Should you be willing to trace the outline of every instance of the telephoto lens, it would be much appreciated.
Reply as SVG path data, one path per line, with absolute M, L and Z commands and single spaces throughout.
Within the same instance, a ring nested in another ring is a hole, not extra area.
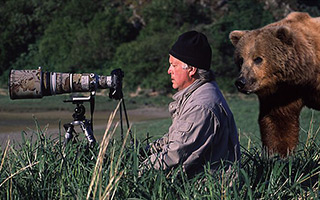
M 26 99 L 41 98 L 44 96 L 48 96 L 67 93 L 78 92 L 85 92 L 94 91 L 98 89 L 103 89 L 110 88 L 114 90 L 119 90 L 122 85 L 121 80 L 122 82 L 123 73 L 120 69 L 114 70 L 110 76 L 100 76 L 93 73 L 82 74 L 76 73 L 43 72 L 41 68 L 34 70 L 11 70 L 10 72 L 8 86 L 9 84 L 9 91 L 11 99 Z

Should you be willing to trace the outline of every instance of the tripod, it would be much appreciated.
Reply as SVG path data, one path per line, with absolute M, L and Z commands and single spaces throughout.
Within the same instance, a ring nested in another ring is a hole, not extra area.
M 91 91 L 90 96 L 86 97 L 74 97 L 73 96 L 71 100 L 64 100 L 64 102 L 70 102 L 77 105 L 72 116 L 74 120 L 71 122 L 63 125 L 65 129 L 66 133 L 65 132 L 64 146 L 66 146 L 69 141 L 73 139 L 73 133 L 77 133 L 75 131 L 74 126 L 80 126 L 86 137 L 88 141 L 89 145 L 89 147 L 92 147 L 97 143 L 93 134 L 93 121 L 94 101 L 95 91 Z M 115 90 L 117 89 L 110 89 L 109 97 L 112 99 L 121 100 L 122 100 L 120 104 L 120 115 L 121 135 L 121 139 L 123 142 L 123 119 L 122 112 L 124 112 L 127 125 L 128 129 L 129 129 L 129 122 L 124 101 L 123 96 L 121 89 Z M 85 116 L 85 108 L 83 105 L 84 102 L 90 102 L 91 114 L 91 120 L 86 119 Z M 129 131 L 130 137 L 132 142 L 133 139 L 132 134 L 130 129 Z
M 93 147 L 95 145 L 96 141 L 93 134 L 93 127 L 92 120 L 89 120 L 85 118 L 85 108 L 83 104 L 85 101 L 89 101 L 91 105 L 92 108 L 93 106 L 94 98 L 94 94 L 90 93 L 90 97 L 74 97 L 73 96 L 71 100 L 64 100 L 64 102 L 71 102 L 76 105 L 76 107 L 72 116 L 74 120 L 71 122 L 63 125 L 66 131 L 65 136 L 64 143 L 65 147 L 69 141 L 73 139 L 73 133 L 76 133 L 74 127 L 76 126 L 80 126 L 88 141 L 89 145 L 89 147 Z

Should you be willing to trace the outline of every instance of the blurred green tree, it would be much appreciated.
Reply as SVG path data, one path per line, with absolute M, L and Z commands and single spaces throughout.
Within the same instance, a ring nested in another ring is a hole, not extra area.
M 128 10 L 119 12 L 118 8 L 111 5 L 99 3 L 96 5 L 90 0 L 82 0 L 80 1 L 69 1 L 46 28 L 41 38 L 37 40 L 36 44 L 31 44 L 31 46 L 26 54 L 21 54 L 19 60 L 13 66 L 16 68 L 22 68 L 22 65 L 28 66 L 32 65 L 37 66 L 41 65 L 46 70 L 67 72 L 101 71 L 104 64 L 112 59 L 115 52 L 116 47 L 121 43 L 129 41 L 135 38 L 137 33 L 132 24 L 127 21 Z
M 145 23 L 145 27 L 140 31 L 136 40 L 132 42 L 120 45 L 114 57 L 114 66 L 121 67 L 125 73 L 125 85 L 128 89 L 133 90 L 139 86 L 156 90 L 171 91 L 171 82 L 167 73 L 168 65 L 168 53 L 170 48 L 177 38 L 179 34 L 187 30 L 193 29 L 198 23 L 203 23 L 208 21 L 209 11 L 200 13 L 201 10 L 196 10 L 193 4 L 188 4 L 183 0 L 155 0 L 143 8 L 141 15 Z
M 20 0 L 5 0 L 0 2 L 0 71 L 0 75 L 13 64 L 20 55 L 28 51 L 28 45 L 37 41 L 42 35 L 48 24 L 56 13 L 63 5 L 62 1 L 56 0 L 49 0 L 45 1 L 37 0 L 30 1 Z
M 20 0 L 2 0 L 0 6 L 0 82 L 6 85 L 9 69 L 35 68 L 42 65 L 44 70 L 67 72 L 93 72 L 101 74 L 107 74 L 116 67 L 122 67 L 125 71 L 125 80 L 127 87 L 133 89 L 139 86 L 159 90 L 171 91 L 171 85 L 166 72 L 168 63 L 168 51 L 178 35 L 185 31 L 194 29 L 206 33 L 213 50 L 212 69 L 216 72 L 217 81 L 223 90 L 234 91 L 233 80 L 237 75 L 237 70 L 233 61 L 233 53 L 234 49 L 229 40 L 228 36 L 231 31 L 237 29 L 253 29 L 261 27 L 280 18 L 291 10 L 307 11 L 314 17 L 320 15 L 320 1 L 284 0 L 275 0 L 268 4 L 263 0 L 194 1 L 186 0 L 127 0 L 123 1 L 119 0 L 34 0 L 30 1 Z
M 121 45 L 117 50 L 113 66 L 122 68 L 125 73 L 124 84 L 127 89 L 132 90 L 139 86 L 143 88 L 160 89 L 166 89 L 170 88 L 170 80 L 167 74 L 168 64 L 168 54 L 169 48 L 177 37 L 175 32 L 171 31 L 166 32 L 168 33 L 162 33 L 154 34 L 148 37 L 145 37 L 142 39 Z

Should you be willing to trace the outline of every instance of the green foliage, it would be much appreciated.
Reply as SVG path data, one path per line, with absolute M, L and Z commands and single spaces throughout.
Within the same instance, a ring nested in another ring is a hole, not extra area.
M 180 27 L 186 23 L 196 23 L 197 16 L 201 21 L 201 17 L 205 18 L 204 13 L 200 14 L 201 10 L 196 10 L 193 12 L 191 12 L 192 6 L 188 4 L 183 0 L 178 0 L 174 1 L 170 0 L 154 0 L 148 5 L 143 9 L 143 13 L 142 15 L 145 20 L 146 18 L 146 28 L 155 32 L 160 31 L 164 32 L 165 30 L 176 27 Z M 148 33 L 151 34 L 150 30 Z
M 170 31 L 166 33 L 162 33 L 154 34 L 151 36 L 147 36 L 130 43 L 123 44 L 117 49 L 114 62 L 114 66 L 119 67 L 123 69 L 125 74 L 124 83 L 126 84 L 123 86 L 131 90 L 140 85 L 144 88 L 162 89 L 170 87 L 170 82 L 169 77 L 167 73 L 168 65 L 168 48 L 173 42 L 176 36 L 175 34 Z
M 77 1 L 73 1 L 66 5 L 65 9 L 61 11 L 60 16 L 54 19 L 47 27 L 42 38 L 37 42 L 37 52 L 28 57 L 30 60 L 20 57 L 23 60 L 29 61 L 35 65 L 41 65 L 46 70 L 65 72 L 75 72 L 102 71 L 101 66 L 112 59 L 116 46 L 133 38 L 134 38 L 134 31 L 131 25 L 127 23 L 124 15 L 120 14 L 115 7 L 107 7 L 103 10 L 90 6 L 92 1 L 81 1 L 82 4 Z M 99 12 L 95 13 L 96 9 Z
M 32 1 L 30 8 L 22 1 L 17 2 L 13 1 L 8 1 L 3 8 L 4 13 L 13 4 L 14 9 L 21 9 L 17 11 L 12 11 L 12 13 L 17 13 L 26 18 L 25 32 L 18 32 L 12 28 L 12 31 L 10 26 L 14 27 L 18 26 L 20 31 L 23 26 L 15 23 L 22 23 L 23 20 L 12 19 L 13 23 L 10 21 L 3 21 L 7 24 L 10 24 L 1 35 L 8 36 L 9 39 L 3 38 L 3 46 L 12 45 L 7 43 L 14 40 L 12 53 L 8 51 L 0 51 L 4 56 L 9 58 L 11 63 L 11 67 L 19 69 L 30 67 L 34 68 L 40 65 L 49 70 L 64 71 L 84 71 L 99 67 L 111 57 L 110 52 L 114 51 L 115 47 L 119 42 L 125 41 L 135 37 L 129 35 L 127 29 L 130 28 L 125 17 L 102 1 L 98 1 L 94 3 L 91 1 L 83 0 L 81 1 L 68 1 L 63 3 L 59 2 L 51 1 L 42 2 Z M 24 46 L 19 46 L 18 41 L 15 37 L 22 38 L 21 42 Z M 27 10 L 31 11 L 29 15 L 23 14 Z M 8 63 L 3 65 L 4 69 L 8 68 Z M 16 61 L 12 60 L 9 56 L 14 56 Z M 14 17 L 7 16 L 9 20 Z M 16 6 L 21 4 L 21 8 Z M 7 60 L 2 59 L 5 63 Z
M 52 17 L 60 7 L 63 4 L 57 0 L 52 0 L 44 2 L 40 0 L 36 0 L 28 2 L 21 0 L 14 1 L 12 0 L 7 1 L 1 1 L 0 6 L 0 14 L 1 18 L 0 23 L 0 75 L 14 63 L 16 59 L 20 56 L 20 54 L 26 53 L 28 49 L 28 45 L 34 43 L 43 33 L 47 25 L 51 20 Z
M 212 69 L 216 72 L 218 82 L 222 89 L 230 92 L 234 91 L 233 80 L 237 74 L 233 61 L 233 48 L 228 38 L 228 34 L 235 29 L 251 29 L 258 28 L 280 18 L 286 11 L 287 6 L 299 11 L 307 11 L 313 16 L 320 15 L 319 3 L 313 1 L 287 0 L 283 2 L 275 1 L 279 8 L 267 7 L 263 1 L 255 0 L 204 1 L 169 0 L 135 1 L 128 0 L 124 1 L 114 0 L 70 0 L 66 1 L 52 0 L 41 1 L 35 0 L 28 2 L 24 0 L 5 0 L 0 3 L 0 84 L 6 85 L 10 68 L 19 69 L 34 68 L 41 66 L 48 71 L 73 72 L 91 72 L 107 74 L 116 67 L 127 68 L 124 73 L 134 80 L 125 80 L 127 87 L 131 90 L 138 87 L 151 88 L 156 90 L 171 91 L 170 83 L 162 83 L 168 80 L 165 68 L 168 51 L 178 35 L 185 31 L 193 29 L 206 33 L 213 49 Z M 135 55 L 139 58 L 128 58 Z M 146 78 L 146 80 L 137 80 Z
M 120 45 L 117 49 L 116 55 L 114 57 L 114 66 L 122 68 L 125 73 L 125 87 L 130 90 L 132 90 L 139 86 L 146 88 L 169 91 L 171 90 L 171 85 L 169 77 L 167 74 L 168 64 L 168 53 L 172 45 L 176 40 L 179 34 L 186 31 L 189 23 L 194 23 L 196 20 L 193 14 L 197 15 L 197 12 L 190 12 L 192 8 L 182 0 L 175 1 L 169 0 L 154 0 L 142 10 L 142 15 L 145 20 L 146 26 L 140 32 L 136 40 L 131 42 Z M 198 15 L 200 19 L 206 17 Z
M 79 30 L 83 28 L 83 24 L 77 21 L 73 21 L 72 17 L 64 17 L 63 19 L 59 19 L 55 20 L 49 25 L 44 34 L 44 38 L 39 41 L 39 54 L 35 55 L 40 58 L 40 65 L 44 67 L 49 70 L 54 70 L 61 71 L 65 65 L 69 66 L 73 62 L 70 58 L 70 53 L 72 49 L 72 42 L 75 34 L 75 30 Z M 67 70 L 71 70 L 68 67 Z

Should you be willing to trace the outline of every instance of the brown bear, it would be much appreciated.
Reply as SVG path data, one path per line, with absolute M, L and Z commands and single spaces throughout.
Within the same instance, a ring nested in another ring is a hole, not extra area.
M 238 67 L 240 72 L 235 84 L 239 91 L 246 94 L 255 93 L 258 97 L 260 106 L 259 123 L 262 143 L 270 155 L 277 153 L 282 157 L 286 157 L 293 152 L 298 143 L 299 137 L 299 116 L 302 109 L 305 106 L 313 109 L 320 110 L 320 17 L 316 18 L 312 18 L 308 13 L 292 12 L 284 19 L 254 30 L 236 30 L 231 32 L 229 36 L 232 43 L 235 47 L 235 62 Z

